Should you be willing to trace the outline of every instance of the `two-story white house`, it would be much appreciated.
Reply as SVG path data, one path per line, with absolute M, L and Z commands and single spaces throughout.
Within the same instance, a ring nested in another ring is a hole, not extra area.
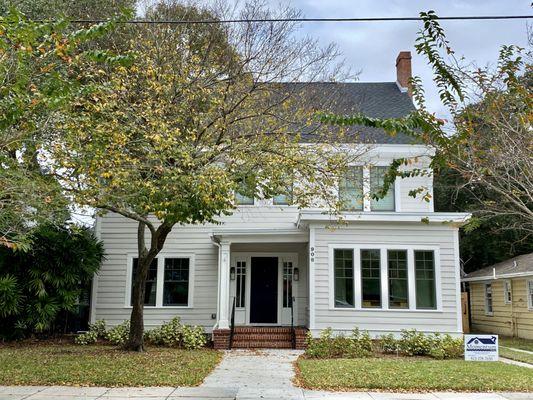
M 310 330 L 315 336 L 328 327 L 339 333 L 348 333 L 355 327 L 368 331 L 375 336 L 407 329 L 455 334 L 462 334 L 459 262 L 459 228 L 468 218 L 467 214 L 434 212 L 434 202 L 410 196 L 412 190 L 422 187 L 432 194 L 432 175 L 398 179 L 385 197 L 377 202 L 369 194 L 382 184 L 386 168 L 394 159 L 407 157 L 416 160 L 409 168 L 427 168 L 432 150 L 423 145 L 415 144 L 405 135 L 389 136 L 377 129 L 355 127 L 360 137 L 372 144 L 361 160 L 339 184 L 339 197 L 348 205 L 341 224 L 323 209 L 297 209 L 283 195 L 270 199 L 235 197 L 239 205 L 233 215 L 220 218 L 221 225 L 196 225 L 175 227 L 169 236 L 164 248 L 150 268 L 145 297 L 145 324 L 148 329 L 178 316 L 186 323 L 200 325 L 213 335 L 215 347 L 226 348 L 232 336 L 232 347 L 302 347 L 304 331 Z M 103 319 L 112 326 L 130 318 L 131 306 L 132 271 L 136 265 L 137 224 L 119 215 L 111 213 L 97 219 L 95 230 L 105 245 L 106 259 L 92 284 L 91 321 Z M 315 89 L 336 98 L 334 112 L 341 114 L 360 112 L 377 117 L 399 117 L 414 110 L 407 83 L 411 73 L 411 57 L 409 52 L 401 52 L 396 61 L 397 81 L 380 83 L 311 83 Z

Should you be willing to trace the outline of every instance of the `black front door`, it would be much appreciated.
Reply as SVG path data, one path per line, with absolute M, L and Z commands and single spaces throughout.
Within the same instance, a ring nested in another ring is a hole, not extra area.
M 250 310 L 250 323 L 277 323 L 278 275 L 278 261 L 277 257 L 251 257 L 251 277 L 250 300 L 251 309 Z

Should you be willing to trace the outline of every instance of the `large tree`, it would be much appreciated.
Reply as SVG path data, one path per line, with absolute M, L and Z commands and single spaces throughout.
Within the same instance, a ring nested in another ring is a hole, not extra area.
M 418 53 L 425 56 L 434 73 L 434 82 L 437 87 L 441 101 L 447 110 L 450 120 L 442 119 L 427 109 L 421 79 L 416 77 L 412 79 L 413 95 L 418 107 L 416 111 L 403 118 L 395 119 L 376 119 L 361 115 L 346 117 L 324 115 L 321 120 L 340 125 L 359 124 L 383 128 L 389 133 L 402 132 L 436 149 L 431 165 L 435 171 L 449 168 L 459 176 L 457 191 L 467 192 L 475 202 L 474 217 L 470 223 L 471 228 L 483 221 L 498 221 L 500 230 L 513 230 L 521 241 L 530 243 L 533 231 L 533 138 L 531 127 L 533 105 L 530 80 L 531 65 L 524 61 L 522 49 L 515 46 L 502 46 L 495 68 L 473 68 L 462 60 L 456 58 L 435 13 L 421 13 L 425 26 L 420 30 L 415 46 Z M 402 171 L 398 167 L 407 160 L 397 160 L 390 169 L 386 183 L 391 184 L 397 176 L 415 175 L 425 172 L 416 170 Z M 427 193 L 422 189 L 413 194 Z
M 310 105 L 312 95 L 300 81 L 321 80 L 339 76 L 339 71 L 331 65 L 337 55 L 334 47 L 320 48 L 314 40 L 294 38 L 294 22 L 225 24 L 137 25 L 128 47 L 138 55 L 131 68 L 114 68 L 102 73 L 106 88 L 74 104 L 76 115 L 63 123 L 57 140 L 48 150 L 54 161 L 54 171 L 64 187 L 78 204 L 94 207 L 104 212 L 114 212 L 137 222 L 138 266 L 133 283 L 131 327 L 127 349 L 143 351 L 143 299 L 149 265 L 161 250 L 174 226 L 184 224 L 216 223 L 219 216 L 233 212 L 235 191 L 251 196 L 271 197 L 276 194 L 290 194 L 295 205 L 306 206 L 318 199 L 332 209 L 338 208 L 337 199 L 330 189 L 349 158 L 344 152 L 336 151 L 325 133 L 313 123 Z M 177 1 L 167 1 L 148 8 L 146 18 L 157 20 L 209 20 L 232 17 L 240 19 L 287 19 L 298 17 L 299 13 L 287 7 L 273 13 L 260 2 L 251 1 L 242 5 L 237 15 L 229 15 L 227 10 L 189 6 Z M 300 143 L 303 130 L 316 133 L 313 146 Z M 364 151 L 355 147 L 349 156 L 355 158 Z
M 115 26 L 115 20 L 81 29 L 71 29 L 68 23 L 63 20 L 45 23 L 31 21 L 18 11 L 12 10 L 0 17 L 0 245 L 15 247 L 28 244 L 28 233 L 40 222 L 64 221 L 67 200 L 63 195 L 60 187 L 50 173 L 45 157 L 41 150 L 43 143 L 49 139 L 56 121 L 63 118 L 73 99 L 92 90 L 95 81 L 85 74 L 110 61 L 121 61 L 124 57 L 115 57 L 108 51 L 89 48 L 87 44 L 107 33 Z

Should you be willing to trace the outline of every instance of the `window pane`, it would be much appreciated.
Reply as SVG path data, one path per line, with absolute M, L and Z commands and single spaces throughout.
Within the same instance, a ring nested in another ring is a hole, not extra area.
M 388 250 L 388 266 L 389 288 L 389 308 L 405 309 L 409 308 L 408 299 L 408 280 L 407 257 L 407 251 L 403 250 Z
M 292 184 L 287 190 L 287 194 L 280 194 L 273 197 L 273 204 L 276 205 L 288 205 L 292 203 Z
M 348 210 L 360 211 L 363 210 L 363 171 L 362 167 L 350 167 L 345 176 L 340 179 L 339 190 L 339 199 L 342 204 L 343 209 Z
M 335 307 L 346 308 L 354 306 L 354 291 L 353 268 L 353 250 L 349 249 L 334 249 L 334 280 L 335 302 Z
M 380 250 L 361 250 L 361 265 L 362 287 L 362 307 L 364 308 L 381 307 L 381 294 L 380 265 Z
M 436 307 L 435 270 L 434 263 L 434 251 L 414 251 L 415 262 L 416 302 L 417 309 L 435 309 Z
M 188 306 L 189 271 L 189 258 L 165 258 L 163 301 L 163 306 Z
M 152 262 L 148 270 L 147 278 L 145 288 L 144 305 L 151 306 L 155 306 L 156 302 L 157 278 L 157 257 Z M 138 264 L 138 258 L 133 258 L 132 271 L 131 294 L 133 297 L 133 288 L 135 277 L 137 272 Z M 130 305 L 132 305 L 132 297 L 130 299 Z
M 247 192 L 247 184 L 244 180 L 239 183 L 239 188 L 240 186 L 241 190 L 236 190 L 235 195 L 235 200 L 236 204 L 241 205 L 253 205 L 254 203 L 254 198 L 244 194 L 242 193 Z
M 389 170 L 389 166 L 374 166 L 370 168 L 370 187 L 371 195 L 378 193 L 381 189 L 383 187 L 385 174 Z M 371 211 L 395 211 L 394 194 L 394 184 L 390 186 L 390 187 L 385 197 L 379 200 L 375 200 L 374 198 L 371 198 Z
M 288 261 L 289 262 L 283 262 L 283 307 L 288 308 L 292 307 L 292 289 L 293 271 L 293 267 L 292 262 Z
M 485 309 L 486 313 L 491 313 L 493 312 L 492 295 L 492 289 L 491 284 L 486 284 L 485 287 Z
M 246 269 L 246 261 L 238 261 L 236 271 L 236 307 L 242 308 L 245 307 L 245 303 Z

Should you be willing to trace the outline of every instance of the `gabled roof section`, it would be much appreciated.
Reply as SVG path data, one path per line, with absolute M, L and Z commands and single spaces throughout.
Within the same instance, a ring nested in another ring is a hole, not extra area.
M 493 265 L 467 274 L 463 279 L 464 281 L 489 280 L 503 278 L 508 278 L 524 276 L 533 276 L 533 253 L 518 256 Z
M 361 113 L 374 118 L 396 118 L 405 116 L 416 109 L 408 92 L 400 90 L 396 82 L 358 82 L 346 83 L 324 82 L 310 82 L 308 83 L 283 83 L 283 88 L 300 92 L 307 100 L 308 105 L 316 111 L 322 111 L 344 116 Z M 360 126 L 348 127 L 346 136 L 356 142 L 382 144 L 413 144 L 413 138 L 401 133 L 392 137 L 380 129 Z M 313 134 L 304 134 L 302 139 L 312 141 Z

